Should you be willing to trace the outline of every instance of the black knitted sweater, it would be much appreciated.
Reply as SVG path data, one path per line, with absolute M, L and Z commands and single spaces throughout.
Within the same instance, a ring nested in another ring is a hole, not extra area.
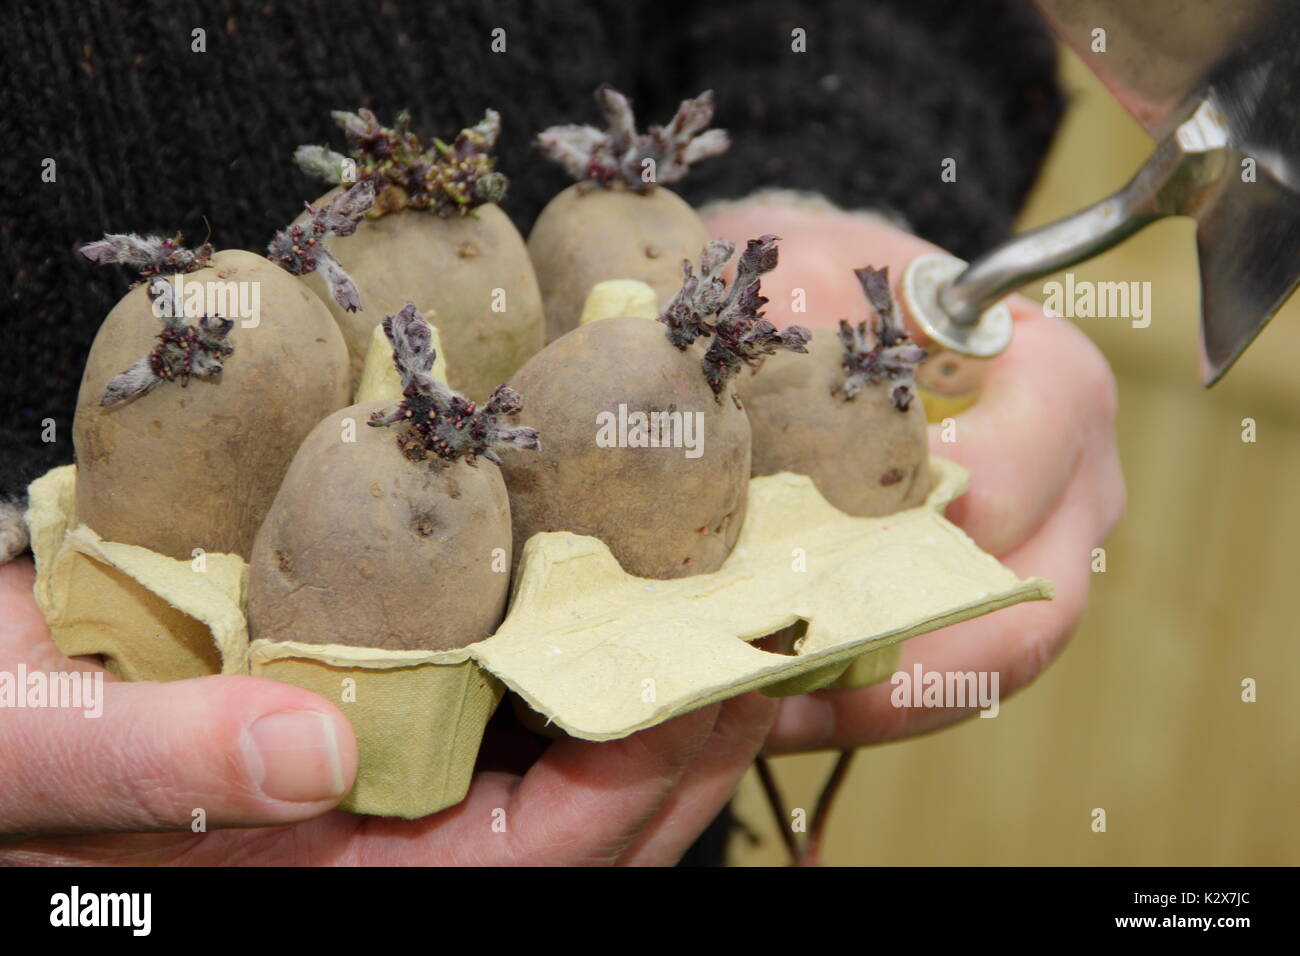
M 409 108 L 417 133 L 447 138 L 494 107 L 504 118 L 499 167 L 513 179 L 504 206 L 525 233 L 547 199 L 567 184 L 562 171 L 536 158 L 530 137 L 557 122 L 598 122 L 593 90 L 605 81 L 632 96 L 640 123 L 665 122 L 681 99 L 712 87 L 717 97 L 716 125 L 730 130 L 734 143 L 728 156 L 702 164 L 678 189 L 691 202 L 742 195 L 764 186 L 818 191 L 841 205 L 899 212 L 923 236 L 967 257 L 1005 236 L 1060 114 L 1051 44 L 1025 0 L 710 0 L 610 0 L 470 0 L 343 2 L 245 2 L 40 0 L 12 5 L 0 38 L 0 186 L 4 197 L 0 251 L 0 493 L 14 493 L 47 468 L 72 460 L 71 419 L 84 360 L 99 323 L 129 285 L 123 270 L 91 266 L 75 249 L 105 232 L 184 233 L 190 242 L 258 250 L 321 189 L 290 161 L 299 143 L 343 144 L 328 111 L 369 106 L 385 121 Z M 939 184 L 943 158 L 957 159 L 958 182 Z M 42 180 L 52 158 L 55 181 Z

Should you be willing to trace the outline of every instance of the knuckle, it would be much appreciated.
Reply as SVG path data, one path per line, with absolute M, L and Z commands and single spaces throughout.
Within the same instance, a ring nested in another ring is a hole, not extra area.
M 136 767 L 132 773 L 123 776 L 118 785 L 119 799 L 113 802 L 121 808 L 125 818 L 121 821 L 124 825 L 158 829 L 175 826 L 178 818 L 178 798 L 173 775 L 157 765 L 146 764 Z
M 1106 358 L 1091 340 L 1080 334 L 1080 344 L 1075 365 L 1079 378 L 1079 389 L 1088 411 L 1095 420 L 1105 425 L 1108 430 L 1116 422 L 1119 401 L 1117 380 Z
M 1067 384 L 1065 388 L 1075 402 L 1075 411 L 1087 420 L 1102 423 L 1109 428 L 1115 421 L 1118 410 L 1118 388 L 1116 379 L 1108 360 L 1092 339 L 1071 322 L 1059 317 L 1041 316 L 1044 337 L 1042 347 L 1056 354 L 1060 360 L 1060 368 Z
M 1009 669 L 1009 682 L 1012 689 L 1027 686 L 1052 663 L 1070 641 L 1082 620 L 1088 588 L 1086 580 L 1078 587 L 1058 590 L 1051 613 L 1044 615 L 1041 625 L 1027 632 L 1020 653 Z
M 1112 451 L 1103 488 L 1104 509 L 1102 519 L 1102 540 L 1108 538 L 1121 521 L 1126 510 L 1127 502 L 1127 488 L 1120 469 L 1118 458 Z

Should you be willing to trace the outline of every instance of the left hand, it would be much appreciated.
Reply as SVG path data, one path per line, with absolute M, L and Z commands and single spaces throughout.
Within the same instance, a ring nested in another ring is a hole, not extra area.
M 331 809 L 351 783 L 357 759 L 348 722 L 331 703 L 299 688 L 255 676 L 211 676 L 171 682 L 122 683 L 105 674 L 103 713 L 91 720 L 70 708 L 0 709 L 0 865 L 498 865 L 673 864 L 727 802 L 760 749 L 777 704 L 755 692 L 692 712 L 621 740 L 595 743 L 569 738 L 544 742 L 503 721 L 490 724 L 467 797 L 454 807 L 416 821 L 368 817 Z M 0 671 L 62 673 L 100 670 L 92 661 L 66 658 L 53 643 L 32 593 L 33 571 L 29 558 L 0 565 Z M 283 727 L 276 737 L 281 761 L 247 759 L 248 729 L 264 716 L 309 710 L 335 717 L 344 787 L 329 798 L 311 798 L 303 791 L 315 776 L 301 758 L 316 738 L 294 741 Z M 190 828 L 193 808 L 205 808 L 212 830 L 195 833 Z M 269 769 L 281 785 L 273 795 L 263 787 Z

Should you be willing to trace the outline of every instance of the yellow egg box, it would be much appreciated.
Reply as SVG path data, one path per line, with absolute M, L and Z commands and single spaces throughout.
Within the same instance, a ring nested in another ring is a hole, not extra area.
M 717 572 L 670 580 L 642 579 L 626 574 L 600 539 L 562 532 L 537 534 L 525 544 L 507 616 L 494 636 L 467 647 L 439 653 L 258 640 L 250 644 L 245 614 L 248 567 L 237 555 L 207 554 L 182 562 L 142 548 L 103 540 L 75 518 L 75 466 L 58 467 L 31 484 L 28 519 L 37 569 L 35 593 L 57 645 L 68 655 L 103 655 L 107 668 L 126 680 L 173 680 L 215 673 L 260 675 L 310 689 L 338 705 L 354 726 L 360 755 L 356 785 L 340 806 L 358 813 L 417 818 L 460 803 L 468 789 L 485 726 L 508 687 L 535 710 L 538 723 L 590 741 L 617 739 L 695 709 L 754 689 L 781 696 L 831 686 L 850 688 L 885 680 L 896 667 L 900 642 L 910 637 L 1027 600 L 1051 598 L 1051 583 L 1039 578 L 1020 580 L 942 516 L 946 505 L 965 490 L 969 474 L 954 462 L 932 459 L 933 489 L 922 506 L 881 518 L 850 517 L 829 505 L 806 476 L 785 473 L 750 480 L 747 518 L 731 556 Z M 381 329 L 377 329 L 356 400 L 399 396 L 400 388 Z M 797 636 L 786 653 L 759 649 L 754 642 L 778 631 Z

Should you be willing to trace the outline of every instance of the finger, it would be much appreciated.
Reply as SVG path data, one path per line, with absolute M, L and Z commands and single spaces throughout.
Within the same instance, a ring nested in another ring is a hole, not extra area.
M 1014 310 L 1020 315 L 1012 347 L 992 363 L 978 402 L 951 422 L 931 426 L 931 453 L 957 461 L 971 471 L 970 488 L 948 508 L 947 516 L 988 552 L 1001 556 L 1027 539 L 1056 505 L 1086 449 L 1099 449 L 1110 440 L 1116 404 L 1114 380 L 1105 361 L 1092 343 L 1068 322 L 1044 316 L 1036 306 L 1017 299 Z
M 1054 658 L 1079 623 L 1090 583 L 1090 553 L 1114 524 L 1115 504 L 1097 491 L 1097 482 L 1111 482 L 1110 471 L 1099 469 L 1096 473 L 1085 471 L 1069 486 L 1065 498 L 1031 540 L 1002 559 L 1020 576 L 1040 575 L 1052 581 L 1056 588 L 1053 600 L 1020 604 L 912 639 L 904 645 L 899 669 L 909 673 L 914 664 L 921 664 L 923 672 L 999 672 L 999 698 L 1004 698 L 1031 681 Z M 849 691 L 822 691 L 783 700 L 765 750 L 772 754 L 831 748 L 842 749 L 886 741 L 936 729 L 971 715 L 971 709 L 896 707 L 891 703 L 892 684 L 884 683 Z
M 840 319 L 862 320 L 868 309 L 862 288 L 852 269 L 870 265 L 876 268 L 888 267 L 895 286 L 907 264 L 918 255 L 939 251 L 934 245 L 884 222 L 844 213 L 830 213 L 776 204 L 748 207 L 722 212 L 709 218 L 707 225 L 712 236 L 730 240 L 742 250 L 748 240 L 768 233 L 780 236 L 778 266 L 763 276 L 763 295 L 770 300 L 764 315 L 780 328 L 793 322 L 811 328 L 834 328 Z
M 0 765 L 6 769 L 0 788 L 0 834 L 21 834 L 188 829 L 199 819 L 209 828 L 283 824 L 311 818 L 334 806 L 350 788 L 356 769 L 356 744 L 348 722 L 336 708 L 318 696 L 286 684 L 260 678 L 224 676 L 163 683 L 103 683 L 97 693 L 91 680 L 81 684 L 92 696 L 102 692 L 102 706 L 6 709 L 0 723 Z
M 709 706 L 619 740 L 596 742 L 567 738 L 555 741 L 523 777 L 501 772 L 476 773 L 466 799 L 454 807 L 410 825 L 402 821 L 372 821 L 367 827 L 370 861 L 385 864 L 426 861 L 431 852 L 439 861 L 449 854 L 457 863 L 496 865 L 589 865 L 615 863 L 675 788 L 696 754 L 706 745 L 718 717 L 719 705 Z M 411 839 L 432 835 L 432 844 Z
M 0 565 L 0 589 L 6 592 L 13 591 L 30 594 L 35 578 L 35 569 L 32 559 L 28 557 L 18 557 L 11 561 Z
M 527 860 L 542 862 L 552 859 L 556 848 L 565 847 L 571 862 L 614 863 L 629 847 L 643 827 L 653 819 L 711 737 L 720 713 L 720 705 L 712 705 L 620 740 L 596 743 L 568 739 L 557 741 L 526 775 L 514 795 L 512 817 L 518 822 L 517 841 L 512 852 Z
M 683 855 L 735 793 L 743 777 L 762 748 L 776 715 L 779 702 L 754 691 L 724 702 L 712 735 L 657 815 L 641 832 L 620 860 L 623 865 L 672 865 Z
M 187 831 L 140 833 L 99 833 L 40 837 L 0 847 L 0 866 L 241 866 L 274 864 L 280 866 L 348 866 L 367 865 L 362 849 L 364 842 L 354 838 L 369 818 L 342 812 L 333 812 L 298 825 L 251 829 L 228 829 L 198 833 Z

